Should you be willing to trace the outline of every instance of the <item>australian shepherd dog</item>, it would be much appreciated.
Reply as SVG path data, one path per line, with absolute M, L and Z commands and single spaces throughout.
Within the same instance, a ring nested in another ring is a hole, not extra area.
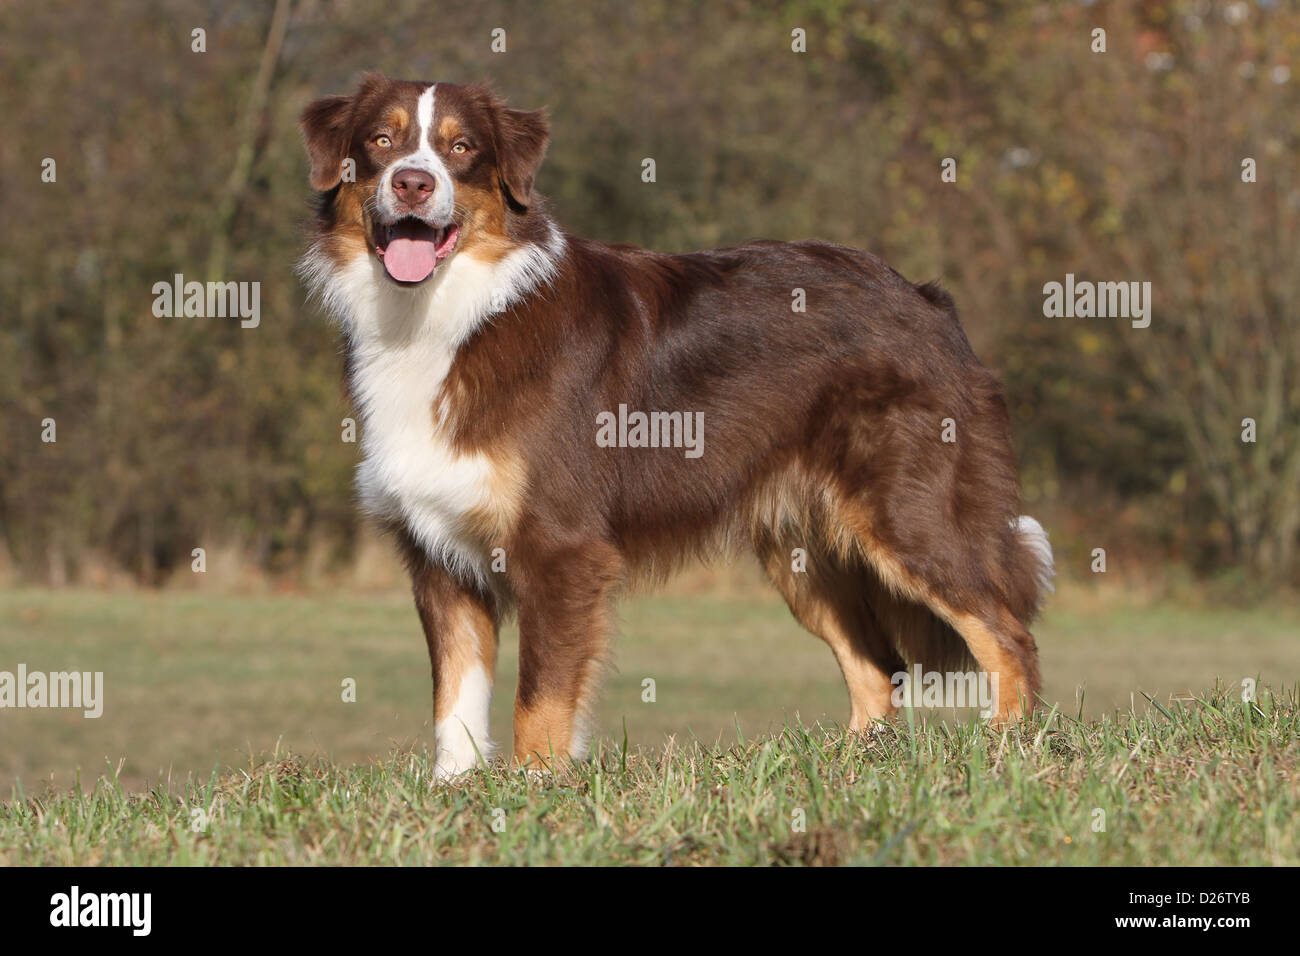
M 361 504 L 400 542 L 433 667 L 436 775 L 451 778 L 494 754 L 488 719 L 500 623 L 515 612 L 520 632 L 513 757 L 532 768 L 586 756 L 590 705 L 608 655 L 613 601 L 628 581 L 659 579 L 688 559 L 750 547 L 799 622 L 831 647 L 848 686 L 851 730 L 865 731 L 897 710 L 892 675 L 915 663 L 937 672 L 972 664 L 997 679 L 993 719 L 1014 721 L 1032 707 L 1041 682 L 1030 622 L 1050 581 L 1052 555 L 1041 525 L 1022 515 L 1008 413 L 996 377 L 976 360 L 949 296 L 934 284 L 916 285 L 867 252 L 819 241 L 755 241 L 725 249 L 671 255 L 576 237 L 559 228 L 533 186 L 549 140 L 544 112 L 511 109 L 488 87 L 402 81 L 368 73 L 352 95 L 327 97 L 309 105 L 301 118 L 319 210 L 300 274 L 344 331 L 347 391 L 358 412 L 362 458 L 355 477 Z

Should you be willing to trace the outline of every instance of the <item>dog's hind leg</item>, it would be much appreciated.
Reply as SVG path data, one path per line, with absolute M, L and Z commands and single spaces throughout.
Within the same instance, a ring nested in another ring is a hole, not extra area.
M 866 523 L 850 519 L 875 574 L 883 586 L 906 603 L 923 606 L 959 636 L 969 654 L 995 684 L 996 703 L 993 716 L 996 724 L 1011 721 L 1031 713 L 1041 687 L 1036 644 L 1025 623 L 1030 615 L 1025 608 L 1012 609 L 1019 602 L 991 577 L 979 574 L 982 564 L 980 550 L 992 550 L 1000 540 L 1006 547 L 997 550 L 1008 556 L 1008 574 L 1021 574 L 1039 558 L 1034 549 L 1037 543 L 1028 540 L 1023 526 L 1009 525 L 1006 538 L 990 535 L 983 540 L 961 539 L 955 533 L 936 550 L 932 542 L 908 552 L 905 540 L 901 545 L 885 545 Z M 964 557 L 959 566 L 967 571 L 964 575 L 953 570 L 957 563 L 948 559 L 960 555 Z M 911 648 L 903 647 L 903 652 L 911 656 Z
M 793 615 L 805 629 L 827 642 L 840 666 L 850 699 L 850 730 L 863 731 L 895 712 L 892 678 L 905 664 L 871 610 L 859 576 L 849 564 L 816 548 L 790 543 L 789 547 L 778 546 L 772 538 L 764 536 L 755 547 L 766 574 L 786 601 Z M 792 554 L 795 547 L 803 547 L 808 556 L 802 567 L 795 568 L 801 561 Z
M 1037 648 L 1028 628 L 1051 575 L 1051 557 L 1045 534 L 1035 521 L 1019 516 L 1020 496 L 1008 417 L 996 380 L 970 357 L 943 374 L 927 368 L 887 395 L 866 393 L 845 417 L 856 423 L 824 436 L 810 471 L 824 475 L 821 499 L 827 512 L 823 526 L 835 533 L 836 553 L 862 558 L 888 593 L 925 608 L 956 634 L 946 635 L 950 647 L 959 640 L 997 688 L 994 718 L 1002 723 L 1031 711 L 1040 688 Z M 899 652 L 913 660 L 914 648 L 900 639 Z M 876 613 L 888 627 L 889 614 Z

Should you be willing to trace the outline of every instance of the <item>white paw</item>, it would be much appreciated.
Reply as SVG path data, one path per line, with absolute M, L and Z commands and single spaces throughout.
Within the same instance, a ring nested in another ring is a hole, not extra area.
M 436 753 L 433 771 L 434 780 L 439 783 L 445 783 L 453 780 L 476 767 L 484 765 L 495 753 L 495 746 L 490 739 L 475 742 L 461 726 L 436 735 Z

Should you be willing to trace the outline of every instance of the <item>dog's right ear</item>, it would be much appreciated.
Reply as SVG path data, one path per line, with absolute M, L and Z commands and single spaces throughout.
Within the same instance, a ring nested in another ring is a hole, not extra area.
M 313 102 L 301 114 L 300 123 L 311 165 L 309 181 L 314 190 L 327 191 L 339 184 L 342 178 L 342 165 L 348 154 L 352 132 L 352 98 L 345 96 L 329 96 Z

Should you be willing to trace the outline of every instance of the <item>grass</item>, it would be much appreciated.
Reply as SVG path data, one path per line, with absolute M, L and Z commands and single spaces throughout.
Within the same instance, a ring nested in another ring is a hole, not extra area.
M 35 864 L 282 864 L 781 865 L 786 864 L 1293 865 L 1300 861 L 1297 697 L 1265 693 L 1254 705 L 1222 692 L 1125 718 L 1085 722 L 1054 712 L 1002 733 L 980 724 L 896 724 L 867 740 L 818 727 L 788 727 L 779 734 L 728 746 L 604 747 L 588 764 L 564 767 L 551 777 L 498 767 L 473 772 L 451 787 L 431 787 L 427 754 L 403 753 L 369 766 L 346 766 L 282 755 L 171 793 L 164 788 L 133 796 L 106 778 L 89 790 L 15 801 L 0 810 L 0 862 Z
M 592 763 L 540 779 L 495 766 L 451 788 L 430 788 L 427 747 L 431 736 L 428 667 L 415 615 L 405 596 L 222 597 L 203 594 L 0 591 L 0 670 L 103 670 L 106 705 L 99 721 L 56 710 L 0 710 L 0 818 L 0 864 L 519 863 L 785 863 L 1296 864 L 1296 839 L 1300 612 L 1283 602 L 1236 610 L 1113 594 L 1076 585 L 1064 588 L 1037 629 L 1050 707 L 1022 729 L 1004 733 L 958 720 L 897 723 L 867 742 L 840 732 L 846 696 L 828 649 L 799 630 L 774 595 L 746 590 L 636 598 L 624 603 L 617 661 L 596 716 L 601 735 Z M 512 628 L 504 636 L 493 725 L 508 750 L 516 639 Z M 1241 680 L 1262 678 L 1256 705 L 1241 702 Z M 357 703 L 342 702 L 341 681 L 357 680 Z M 644 679 L 655 680 L 655 702 L 641 699 Z

